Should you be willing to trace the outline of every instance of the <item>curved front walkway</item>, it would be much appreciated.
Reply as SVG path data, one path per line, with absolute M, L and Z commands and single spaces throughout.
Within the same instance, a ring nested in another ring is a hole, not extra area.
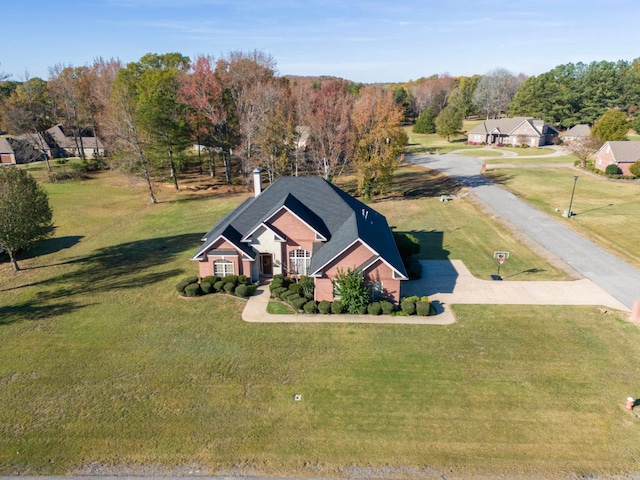
M 249 298 L 242 314 L 242 319 L 247 322 L 264 323 L 347 323 L 444 325 L 454 323 L 456 319 L 449 305 L 458 304 L 594 305 L 625 311 L 630 311 L 627 307 L 587 279 L 572 281 L 500 281 L 482 280 L 474 277 L 460 259 L 423 261 L 423 276 L 420 280 L 405 282 L 402 288 L 403 296 L 420 295 L 428 295 L 439 314 L 430 317 L 410 316 L 370 315 L 268 314 L 269 292 L 268 285 L 259 286 L 254 296 Z

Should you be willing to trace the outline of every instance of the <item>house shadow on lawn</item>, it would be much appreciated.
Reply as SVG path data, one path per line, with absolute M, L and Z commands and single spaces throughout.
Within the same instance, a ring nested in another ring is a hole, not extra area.
M 422 267 L 422 275 L 420 279 L 403 282 L 402 288 L 402 296 L 423 295 L 429 296 L 438 293 L 452 293 L 457 280 L 458 274 L 453 265 L 449 260 L 450 251 L 446 249 L 443 243 L 443 238 L 444 232 L 433 230 L 431 231 L 417 231 L 401 232 L 410 234 L 417 238 L 420 242 L 421 250 L 419 256 Z M 437 311 L 443 311 L 443 305 L 435 305 Z
M 50 308 L 50 315 L 60 314 L 80 307 L 71 302 L 54 304 L 49 305 L 49 302 L 80 295 L 84 298 L 93 294 L 125 289 L 141 289 L 148 285 L 185 274 L 183 269 L 163 269 L 162 266 L 170 262 L 178 255 L 191 250 L 195 251 L 200 242 L 201 235 L 193 233 L 128 242 L 100 249 L 90 255 L 70 260 L 60 265 L 70 265 L 70 271 L 49 279 L 13 288 L 38 287 L 47 288 L 39 292 L 33 302 L 4 307 L 8 312 L 19 311 L 25 312 L 27 318 L 42 318 Z

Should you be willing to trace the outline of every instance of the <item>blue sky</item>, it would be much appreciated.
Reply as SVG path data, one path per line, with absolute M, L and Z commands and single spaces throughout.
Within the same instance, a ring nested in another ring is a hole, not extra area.
M 48 78 L 48 67 L 58 63 L 77 66 L 90 63 L 95 57 L 118 58 L 125 62 L 136 61 L 146 53 L 179 52 L 192 58 L 199 54 L 221 56 L 232 50 L 263 50 L 276 58 L 279 74 L 314 75 L 333 75 L 361 82 L 401 82 L 435 74 L 465 75 L 482 74 L 497 67 L 503 67 L 516 74 L 537 75 L 563 63 L 600 60 L 632 60 L 640 55 L 637 22 L 640 18 L 640 3 L 636 0 L 438 0 L 306 0 L 0 0 L 0 14 L 3 26 L 0 47 L 0 72 L 8 73 L 17 81 L 25 76 Z

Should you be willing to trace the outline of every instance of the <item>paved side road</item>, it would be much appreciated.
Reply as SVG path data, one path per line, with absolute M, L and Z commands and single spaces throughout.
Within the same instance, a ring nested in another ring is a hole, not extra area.
M 410 162 L 440 171 L 455 178 L 464 185 L 470 188 L 477 198 L 487 205 L 529 237 L 564 261 L 585 277 L 591 280 L 631 310 L 634 301 L 640 300 L 640 271 L 612 254 L 564 226 L 559 221 L 536 209 L 499 186 L 489 181 L 480 174 L 483 161 L 477 158 L 453 154 L 412 157 L 406 158 Z M 571 186 L 572 177 L 567 183 Z

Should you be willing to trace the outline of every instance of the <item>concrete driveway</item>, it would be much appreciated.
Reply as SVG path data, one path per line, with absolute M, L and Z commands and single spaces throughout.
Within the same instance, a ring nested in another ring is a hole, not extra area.
M 406 282 L 402 288 L 403 295 L 428 295 L 430 300 L 436 304 L 437 310 L 446 312 L 449 305 L 456 304 L 517 304 L 540 305 L 593 305 L 628 311 L 627 307 L 587 278 L 573 281 L 498 281 L 478 279 L 472 275 L 461 260 L 434 260 L 432 261 L 421 261 L 423 269 L 422 279 Z
M 635 301 L 640 300 L 640 271 L 632 266 L 566 227 L 557 219 L 536 209 L 514 195 L 488 180 L 480 174 L 484 161 L 478 158 L 452 154 L 438 155 L 409 157 L 406 161 L 440 171 L 455 178 L 471 190 L 474 196 L 519 231 L 570 266 L 581 275 L 590 280 L 617 300 L 629 310 Z M 570 176 L 567 180 L 568 192 L 574 180 Z

